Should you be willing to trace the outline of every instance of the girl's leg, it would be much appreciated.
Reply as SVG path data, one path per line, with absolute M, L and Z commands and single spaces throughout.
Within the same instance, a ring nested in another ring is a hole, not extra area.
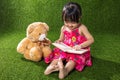
M 69 72 L 73 70 L 75 66 L 75 62 L 71 60 L 67 62 L 67 65 L 66 63 L 65 68 L 62 61 L 63 60 L 59 60 L 58 64 L 59 68 L 59 78 L 62 79 L 66 76 L 67 76 Z
M 55 71 L 58 71 L 58 65 L 57 65 L 58 63 L 58 59 L 54 59 L 46 69 L 44 72 L 45 75 L 47 75 Z

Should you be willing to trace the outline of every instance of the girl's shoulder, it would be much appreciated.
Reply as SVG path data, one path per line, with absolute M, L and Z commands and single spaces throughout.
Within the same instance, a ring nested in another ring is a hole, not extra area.
M 70 31 L 64 24 L 61 28 L 61 30 L 62 32 L 66 31 Z
M 79 33 L 82 34 L 83 34 L 84 31 L 88 29 L 87 28 L 84 24 L 81 24 L 79 27 Z
M 61 27 L 61 31 L 64 31 L 65 30 L 65 26 L 64 25 Z
M 82 23 L 79 27 L 79 29 L 87 29 L 87 27 L 83 24 Z

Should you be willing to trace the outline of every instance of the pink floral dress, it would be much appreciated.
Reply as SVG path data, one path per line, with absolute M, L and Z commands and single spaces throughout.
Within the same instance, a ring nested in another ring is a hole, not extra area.
M 45 57 L 45 62 L 48 63 L 52 61 L 54 59 L 62 58 L 63 60 L 67 61 L 72 60 L 76 63 L 75 68 L 76 69 L 79 71 L 82 71 L 86 65 L 89 66 L 93 65 L 92 64 L 90 52 L 90 47 L 88 47 L 84 48 L 89 50 L 85 53 L 83 54 L 73 54 L 65 52 L 64 52 L 61 50 L 57 48 L 54 48 L 50 56 L 46 58 Z M 65 43 L 67 45 L 72 47 L 79 44 L 84 43 L 82 42 L 86 41 L 86 38 L 83 36 L 79 34 L 79 30 L 78 29 L 80 28 L 76 28 L 76 29 L 70 32 L 66 30 L 64 30 L 64 35 L 65 39 L 63 43 Z

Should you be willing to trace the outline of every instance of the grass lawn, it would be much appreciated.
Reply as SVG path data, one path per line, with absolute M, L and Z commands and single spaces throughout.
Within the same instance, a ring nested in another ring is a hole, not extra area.
M 45 22 L 49 25 L 50 29 L 48 33 L 48 37 L 51 41 L 55 41 L 59 37 L 60 29 L 63 24 L 61 20 L 61 12 L 64 4 L 69 1 L 73 1 L 71 0 L 1 0 L 0 3 L 0 80 L 59 80 L 58 77 L 58 72 L 53 73 L 47 76 L 46 77 L 43 73 L 44 71 L 47 66 L 47 64 L 45 64 L 43 60 L 39 62 L 35 62 L 29 61 L 23 58 L 23 56 L 16 52 L 16 49 L 17 45 L 20 41 L 22 39 L 26 36 L 26 32 L 25 31 L 27 27 L 30 23 L 38 21 Z M 82 23 L 86 25 L 91 33 L 94 37 L 95 38 L 95 42 L 91 47 L 91 53 L 93 62 L 93 66 L 91 67 L 87 67 L 82 71 L 84 72 L 79 72 L 75 70 L 74 70 L 63 80 L 120 80 L 120 31 L 119 33 L 120 27 L 120 14 L 119 16 L 120 10 L 120 5 L 119 7 L 120 1 L 118 0 L 87 0 L 87 2 L 84 0 L 72 0 L 79 3 L 80 3 L 83 9 Z

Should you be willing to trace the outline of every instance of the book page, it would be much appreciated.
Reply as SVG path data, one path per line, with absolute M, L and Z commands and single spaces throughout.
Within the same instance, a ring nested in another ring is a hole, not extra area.
M 52 43 L 53 45 L 65 52 L 77 54 L 82 54 L 88 51 L 89 50 L 84 49 L 78 50 L 76 50 L 69 46 L 63 43 Z

